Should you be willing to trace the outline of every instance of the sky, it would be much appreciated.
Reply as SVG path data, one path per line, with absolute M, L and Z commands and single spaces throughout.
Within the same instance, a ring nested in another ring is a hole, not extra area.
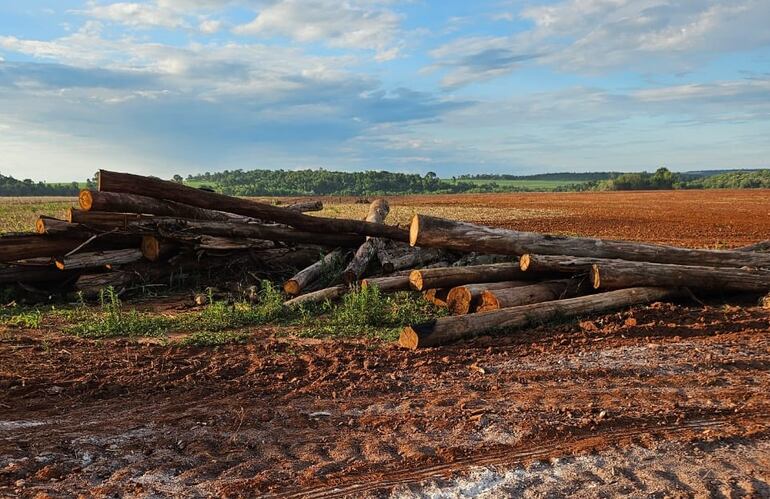
M 549 1 L 317 0 L 150 0 L 142 2 L 51 0 L 0 0 L 0 174 L 37 180 L 68 181 L 85 179 L 101 168 L 168 177 L 229 169 L 275 169 L 382 170 L 450 176 L 484 173 L 528 174 L 567 171 L 650 171 L 664 165 L 674 170 L 770 167 L 770 0 L 553 0 Z

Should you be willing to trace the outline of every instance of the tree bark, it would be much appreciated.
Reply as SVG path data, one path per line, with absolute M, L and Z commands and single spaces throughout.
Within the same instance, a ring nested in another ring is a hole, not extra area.
M 398 227 L 355 220 L 316 217 L 270 205 L 201 190 L 180 184 L 149 177 L 101 170 L 98 175 L 100 191 L 129 193 L 144 195 L 159 199 L 165 199 L 203 208 L 223 211 L 269 221 L 279 222 L 309 232 L 332 234 L 356 234 L 364 236 L 383 237 L 408 242 L 408 232 Z
M 95 211 L 145 214 L 211 221 L 248 221 L 248 217 L 231 214 L 215 210 L 210 210 L 171 201 L 167 201 L 143 195 L 124 193 L 97 191 L 85 189 L 80 191 L 79 198 L 79 208 L 84 211 Z
M 565 279 L 532 284 L 521 287 L 507 289 L 489 290 L 483 292 L 480 301 L 478 312 L 494 310 L 574 297 L 593 291 L 586 279 Z
M 323 275 L 324 271 L 329 268 L 337 261 L 341 261 L 344 255 L 341 250 L 336 250 L 327 254 L 322 258 L 316 262 L 300 271 L 284 283 L 284 291 L 290 295 L 299 295 L 306 287 L 314 282 Z
M 521 256 L 520 261 L 520 267 L 522 271 L 561 274 L 586 274 L 590 272 L 593 264 L 600 263 L 607 260 L 605 259 L 586 257 L 575 257 L 560 255 L 542 255 L 526 254 Z
M 366 278 L 361 281 L 361 287 L 364 288 L 371 286 L 375 286 L 384 292 L 388 292 L 404 290 L 410 290 L 409 275 L 398 275 L 396 276 L 388 276 L 372 278 Z
M 37 234 L 12 234 L 10 235 L 0 235 L 0 262 L 13 262 L 19 260 L 41 257 L 50 257 L 54 255 L 63 255 L 73 250 L 83 243 L 87 239 L 83 237 L 62 237 Z
M 482 283 L 470 284 L 454 287 L 449 291 L 446 302 L 448 309 L 452 315 L 462 315 L 475 312 L 479 305 L 483 294 L 492 290 L 505 290 L 508 288 L 517 288 L 523 286 L 529 287 L 532 283 L 527 281 L 504 281 L 495 283 Z
M 487 312 L 439 318 L 431 321 L 406 327 L 401 333 L 399 340 L 401 346 L 411 349 L 439 346 L 497 328 L 518 328 L 558 318 L 567 318 L 594 313 L 599 313 L 620 308 L 673 298 L 678 295 L 679 291 L 667 288 L 632 288 L 579 297 L 501 309 Z
M 258 250 L 264 250 L 277 247 L 274 242 L 260 239 L 245 239 L 243 238 L 235 239 L 215 236 L 201 235 L 196 235 L 189 240 L 194 242 L 195 249 L 201 250 L 220 251 L 224 251 L 245 250 L 249 249 Z
M 393 249 L 383 248 L 378 251 L 378 257 L 382 269 L 384 273 L 391 273 L 400 270 L 421 267 L 439 260 L 446 256 L 444 251 L 434 248 L 423 248 L 407 246 L 397 253 Z
M 299 296 L 285 302 L 283 306 L 292 307 L 302 304 L 322 302 L 328 300 L 334 300 L 345 294 L 349 289 L 347 285 L 341 284 L 333 287 L 326 288 Z
M 487 227 L 422 215 L 416 215 L 412 221 L 410 232 L 410 244 L 419 246 L 438 247 L 463 251 L 475 251 L 514 255 L 530 253 L 545 255 L 562 255 L 604 258 L 686 265 L 707 265 L 721 267 L 770 267 L 770 254 L 731 251 L 691 249 L 651 244 L 588 238 L 547 235 Z
M 380 238 L 367 237 L 365 241 L 358 248 L 342 275 L 344 282 L 349 285 L 358 280 L 364 274 L 372 259 L 383 246 L 384 242 Z M 386 217 L 389 212 L 389 204 L 383 199 L 377 199 L 370 204 L 369 211 L 365 219 L 367 222 L 379 224 L 383 224 Z
M 319 211 L 323 210 L 323 203 L 319 200 L 314 201 L 309 201 L 294 203 L 285 207 L 285 209 L 301 213 Z
M 693 291 L 756 292 L 767 292 L 770 288 L 770 271 L 762 270 L 675 265 L 617 260 L 608 260 L 592 266 L 591 281 L 595 289 L 617 289 L 638 286 L 687 287 Z
M 770 240 L 765 240 L 749 245 L 737 248 L 732 251 L 747 252 L 770 252 Z
M 62 272 L 52 265 L 47 266 L 9 266 L 4 268 L 0 268 L 0 284 L 23 283 L 60 282 L 72 279 L 80 274 L 76 271 Z
M 68 222 L 92 228 L 97 228 L 102 230 L 109 229 L 124 229 L 132 223 L 145 221 L 146 222 L 156 219 L 154 215 L 145 215 L 133 213 L 118 213 L 95 211 L 86 211 L 69 208 L 67 216 Z
M 60 270 L 72 270 L 94 268 L 111 268 L 114 266 L 122 265 L 139 261 L 143 258 L 141 249 L 123 249 L 98 252 L 91 252 L 77 253 L 73 255 L 65 257 L 59 257 L 55 259 L 55 265 Z
M 521 271 L 518 263 L 501 263 L 463 267 L 450 267 L 426 269 L 418 269 L 411 272 L 410 281 L 412 288 L 419 291 L 432 288 L 450 288 L 467 284 L 486 282 L 485 283 L 516 280 L 530 280 L 537 277 L 531 273 L 526 273 Z
M 57 235 L 82 235 L 91 233 L 86 228 L 78 224 L 69 223 L 69 222 L 55 218 L 42 215 L 36 220 L 35 229 L 38 234 Z

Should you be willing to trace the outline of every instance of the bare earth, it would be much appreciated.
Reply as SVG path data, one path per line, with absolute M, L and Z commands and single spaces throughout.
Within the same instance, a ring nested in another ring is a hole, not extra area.
M 255 329 L 253 343 L 212 349 L 169 347 L 122 340 L 98 343 L 62 335 L 52 330 L 0 335 L 0 496 L 76 496 L 79 492 L 100 496 L 281 496 L 285 497 L 398 496 L 413 497 L 502 496 L 770 497 L 770 312 L 755 306 L 756 296 L 721 300 L 662 304 L 494 336 L 442 348 L 411 352 L 389 345 L 355 341 L 315 341 L 276 337 L 274 329 Z M 770 237 L 770 195 L 766 192 L 708 192 L 514 195 L 400 198 L 393 202 L 446 211 L 490 207 L 548 212 L 540 217 L 497 220 L 496 224 L 527 230 L 543 230 L 675 243 L 690 246 L 735 246 Z

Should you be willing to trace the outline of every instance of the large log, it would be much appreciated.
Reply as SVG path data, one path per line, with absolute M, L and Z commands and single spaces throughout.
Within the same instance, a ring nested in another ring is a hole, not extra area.
M 42 215 L 36 220 L 35 229 L 38 234 L 57 235 L 68 235 L 73 236 L 90 235 L 90 232 L 84 227 L 78 224 L 69 223 L 69 222 L 55 218 Z
M 447 308 L 447 301 L 450 288 L 432 288 L 423 291 L 423 296 L 425 300 L 440 308 Z
M 617 259 L 686 265 L 704 265 L 720 267 L 770 267 L 770 254 L 750 252 L 692 249 L 633 242 L 550 235 L 494 228 L 459 222 L 423 215 L 417 215 L 413 218 L 410 230 L 410 244 L 419 246 L 438 247 L 463 251 L 519 255 L 530 253 L 546 255 L 562 255 Z
M 202 208 L 218 210 L 264 220 L 277 222 L 310 232 L 333 234 L 356 234 L 364 236 L 383 237 L 408 242 L 408 232 L 398 227 L 355 220 L 326 218 L 307 215 L 275 206 L 201 190 L 173 182 L 130 174 L 102 170 L 98 173 L 99 191 L 131 193 L 149 196 L 154 198 L 170 200 Z
M 74 224 L 79 224 L 90 228 L 109 229 L 125 229 L 130 223 L 145 221 L 150 221 L 154 219 L 155 215 L 145 215 L 133 213 L 119 213 L 95 211 L 87 211 L 70 208 L 67 212 L 67 221 Z
M 464 267 L 450 267 L 426 269 L 418 269 L 411 272 L 410 281 L 413 288 L 419 291 L 432 288 L 450 288 L 463 285 L 484 282 L 494 282 L 518 280 L 533 280 L 533 274 L 522 272 L 517 261 L 516 263 L 489 264 Z
M 62 237 L 37 234 L 13 234 L 9 235 L 0 235 L 0 262 L 11 262 L 26 259 L 58 255 L 63 255 L 75 249 L 87 240 L 82 237 Z
M 764 240 L 753 244 L 737 248 L 732 251 L 747 252 L 770 252 L 770 240 Z
M 548 281 L 515 288 L 484 291 L 480 299 L 479 312 L 493 310 L 574 297 L 592 291 L 587 279 L 565 279 L 563 280 Z
M 72 270 L 92 268 L 109 268 L 139 261 L 143 258 L 142 251 L 138 249 L 123 249 L 121 250 L 112 250 L 100 252 L 89 252 L 77 253 L 71 256 L 59 257 L 55 259 L 55 265 L 60 270 Z
M 80 191 L 78 200 L 80 209 L 84 211 L 94 211 L 128 213 L 146 214 L 213 221 L 248 221 L 245 217 L 214 210 L 205 209 L 184 204 L 136 194 L 99 191 L 85 189 Z
M 758 292 L 767 292 L 770 288 L 770 271 L 765 270 L 675 265 L 617 260 L 608 260 L 592 266 L 591 281 L 595 289 L 617 289 L 638 286 L 685 287 L 693 291 Z
M 156 236 L 148 234 L 142 237 L 141 246 L 141 253 L 145 259 L 151 262 L 156 262 L 167 259 L 175 253 L 180 248 L 177 244 Z
M 378 250 L 378 258 L 383 272 L 390 273 L 400 270 L 421 267 L 439 260 L 446 256 L 444 251 L 436 248 L 423 248 L 406 246 L 402 251 L 396 251 L 401 248 L 388 249 L 390 248 L 382 248 Z
M 323 210 L 323 203 L 319 200 L 314 201 L 309 201 L 294 203 L 285 207 L 285 209 L 298 212 L 308 212 L 319 211 Z
M 316 303 L 330 300 L 334 300 L 345 294 L 349 289 L 347 285 L 341 284 L 298 296 L 283 303 L 285 307 L 293 307 L 302 304 Z
M 276 248 L 276 242 L 259 239 L 249 239 L 241 238 L 235 239 L 216 236 L 200 235 L 195 235 L 184 242 L 190 242 L 194 244 L 195 249 L 215 251 L 227 251 L 251 249 L 256 250 L 262 250 Z
M 383 240 L 379 238 L 367 237 L 365 241 L 359 247 L 346 268 L 342 273 L 343 281 L 349 285 L 362 277 L 371 260 L 384 245 Z M 368 213 L 365 219 L 369 223 L 383 224 L 386 217 L 389 212 L 389 205 L 385 199 L 377 199 L 370 204 Z
M 13 266 L 0 268 L 0 284 L 22 283 L 61 282 L 76 278 L 80 273 L 76 271 L 72 272 L 65 272 L 58 270 L 54 265 L 42 266 Z
M 678 290 L 667 288 L 631 288 L 626 289 L 567 299 L 520 306 L 473 314 L 443 317 L 425 323 L 408 326 L 401 333 L 399 340 L 401 346 L 412 349 L 443 345 L 464 338 L 468 338 L 493 329 L 504 328 L 517 328 L 540 323 L 558 318 L 569 318 L 577 316 L 603 312 L 634 305 L 669 299 L 678 295 Z
M 483 294 L 492 290 L 504 290 L 510 288 L 517 288 L 523 286 L 528 286 L 533 283 L 526 281 L 504 281 L 493 283 L 483 283 L 469 284 L 455 287 L 450 290 L 446 298 L 447 307 L 452 315 L 464 315 L 475 311 L 479 305 Z
M 342 250 L 336 250 L 327 254 L 322 258 L 316 262 L 300 271 L 284 283 L 284 290 L 287 294 L 294 295 L 300 294 L 306 287 L 314 282 L 323 275 L 323 273 L 338 261 L 341 261 L 344 256 Z
M 586 274 L 590 272 L 594 264 L 600 263 L 607 260 L 597 258 L 585 257 L 576 257 L 560 255 L 543 255 L 525 254 L 520 257 L 520 267 L 522 271 L 529 272 L 534 272 L 564 274 Z
M 126 230 L 152 234 L 159 233 L 168 239 L 183 238 L 192 234 L 202 234 L 230 238 L 259 239 L 292 243 L 301 243 L 335 247 L 358 247 L 364 242 L 364 237 L 353 234 L 343 234 L 331 233 L 321 234 L 297 230 L 287 227 L 253 223 L 201 221 L 161 217 L 156 217 L 146 221 L 131 222 L 127 224 Z
M 371 286 L 376 286 L 382 291 L 386 292 L 406 290 L 410 289 L 409 275 L 397 275 L 395 276 L 389 276 L 361 279 L 361 287 L 364 288 Z

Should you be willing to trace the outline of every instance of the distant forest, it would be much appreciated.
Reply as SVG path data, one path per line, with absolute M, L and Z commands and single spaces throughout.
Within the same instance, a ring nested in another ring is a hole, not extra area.
M 378 171 L 356 172 L 339 172 L 323 170 L 302 170 L 296 171 L 274 170 L 236 170 L 190 175 L 185 179 L 179 175 L 174 176 L 173 181 L 237 196 L 326 195 L 348 195 L 355 196 L 395 194 L 526 192 L 559 191 L 605 191 L 679 189 L 746 188 L 770 188 L 770 170 L 725 170 L 676 173 L 663 167 L 653 172 L 624 173 L 620 172 L 556 173 L 523 176 L 490 174 L 464 175 L 444 180 L 432 172 L 422 175 Z M 17 179 L 0 174 L 0 196 L 75 196 L 82 186 L 94 187 L 93 180 L 89 179 L 84 183 L 56 184 Z

